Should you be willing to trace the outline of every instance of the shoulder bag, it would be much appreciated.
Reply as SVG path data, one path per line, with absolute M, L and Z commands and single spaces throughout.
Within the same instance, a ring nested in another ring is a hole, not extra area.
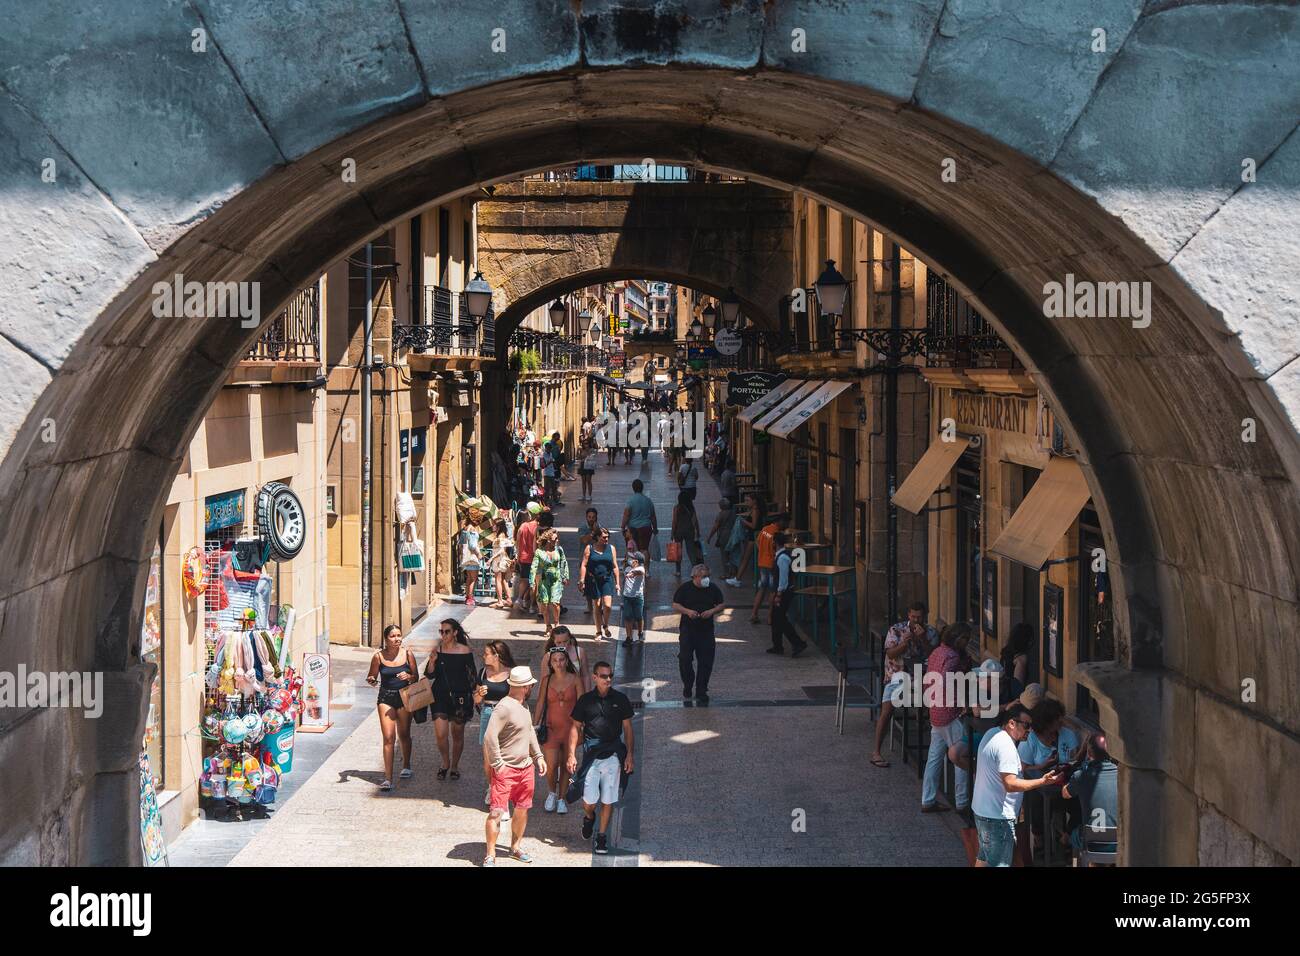
M 540 722 L 535 728 L 535 733 L 539 746 L 546 744 L 548 737 L 548 733 L 547 718 L 549 706 L 549 697 L 548 692 L 550 676 L 548 675 L 546 679 L 546 686 L 540 691 L 543 695 L 543 707 Z

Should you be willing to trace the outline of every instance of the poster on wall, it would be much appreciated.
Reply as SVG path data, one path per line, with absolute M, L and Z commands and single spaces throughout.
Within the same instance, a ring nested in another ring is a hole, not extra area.
M 327 654 L 308 653 L 303 656 L 303 704 L 301 728 L 303 732 L 314 733 L 324 732 L 330 728 L 330 659 Z
M 1045 668 L 1049 674 L 1060 677 L 1063 673 L 1062 664 L 1061 629 L 1063 589 L 1056 585 L 1046 584 L 1043 590 L 1042 626 L 1043 630 L 1043 659 Z
M 163 833 L 163 827 L 148 752 L 142 751 L 139 758 L 140 782 L 140 820 L 143 858 L 145 867 L 164 866 L 169 865 Z
M 997 560 L 987 556 L 982 562 L 983 570 L 983 579 L 981 592 L 982 604 L 981 624 L 983 633 L 991 637 L 996 637 L 997 601 Z

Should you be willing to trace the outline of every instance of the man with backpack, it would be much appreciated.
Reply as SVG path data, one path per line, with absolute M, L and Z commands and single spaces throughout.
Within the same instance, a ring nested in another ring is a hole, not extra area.
M 793 599 L 793 576 L 792 569 L 794 554 L 790 547 L 791 539 L 785 532 L 779 531 L 774 534 L 775 556 L 776 588 L 773 595 L 771 617 L 771 634 L 772 646 L 766 650 L 769 654 L 784 655 L 784 640 L 788 638 L 792 647 L 791 658 L 797 657 L 807 648 L 807 642 L 801 639 L 788 617 L 789 609 Z

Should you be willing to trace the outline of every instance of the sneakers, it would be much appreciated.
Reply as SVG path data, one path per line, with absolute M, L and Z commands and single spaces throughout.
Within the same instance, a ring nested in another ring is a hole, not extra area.
M 385 779 L 380 783 L 379 788 L 382 791 L 389 791 L 393 789 L 393 786 L 390 780 Z
M 682 700 L 689 700 L 693 699 L 694 695 L 693 688 L 690 686 L 685 686 L 683 689 Z
M 467 607 L 476 607 L 476 602 L 472 593 L 467 599 L 465 603 Z
M 608 855 L 607 836 L 605 833 L 600 833 L 596 835 L 595 849 L 595 853 L 599 855 Z
M 724 579 L 724 583 L 732 587 L 738 587 L 742 586 L 741 582 L 736 578 L 730 578 Z
M 544 805 L 545 812 L 554 812 L 557 805 L 557 799 L 555 793 L 552 792 L 547 795 Z
M 403 779 L 408 779 L 412 777 L 414 772 L 409 768 L 403 768 L 400 772 L 399 777 Z
M 784 656 L 784 649 L 776 647 L 768 647 L 765 652 L 769 654 L 779 655 Z
M 567 814 L 568 808 L 564 799 L 559 799 L 556 804 L 556 814 Z
M 584 817 L 581 830 L 583 839 L 587 840 L 591 839 L 594 829 L 595 821 L 595 817 Z

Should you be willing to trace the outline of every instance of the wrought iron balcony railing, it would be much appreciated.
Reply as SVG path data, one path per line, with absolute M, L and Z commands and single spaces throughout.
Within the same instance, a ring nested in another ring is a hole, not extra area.
M 317 287 L 313 285 L 300 290 L 290 304 L 269 323 L 245 357 L 252 361 L 266 361 L 321 362 L 319 300 Z
M 1002 368 L 1020 367 L 1014 355 L 990 324 L 960 294 L 940 276 L 930 272 L 927 276 L 927 327 L 926 360 L 929 367 Z
M 393 332 L 394 348 L 409 349 L 417 353 L 431 353 L 442 356 L 475 356 L 489 358 L 495 357 L 495 317 L 491 307 L 481 323 L 475 323 L 469 315 L 465 293 L 453 293 L 442 286 L 425 286 L 424 323 L 416 325 L 396 325 Z

